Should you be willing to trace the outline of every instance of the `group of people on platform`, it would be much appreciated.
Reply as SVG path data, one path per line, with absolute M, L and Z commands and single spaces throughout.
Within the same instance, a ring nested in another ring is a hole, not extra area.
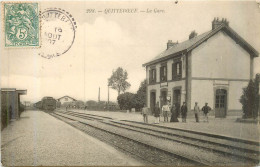
M 180 108 L 178 104 L 174 104 L 170 106 L 168 102 L 165 102 L 161 109 L 159 106 L 159 102 L 157 102 L 153 110 L 153 111 L 150 112 L 150 108 L 145 105 L 142 110 L 142 112 L 143 118 L 145 123 L 148 123 L 148 117 L 149 113 L 152 113 L 154 115 L 155 119 L 155 124 L 159 124 L 160 120 L 160 116 L 162 115 L 164 119 L 164 122 L 169 122 L 169 116 L 170 118 L 170 122 L 179 122 L 178 118 L 181 113 L 182 121 L 182 122 L 186 123 L 187 113 L 187 107 L 186 102 L 183 102 L 183 104 Z M 204 122 L 208 122 L 208 114 L 211 109 L 208 105 L 208 103 L 205 103 L 201 110 L 203 111 L 204 118 Z M 199 122 L 199 119 L 200 107 L 199 107 L 197 102 L 195 102 L 194 110 L 195 120 L 197 122 Z

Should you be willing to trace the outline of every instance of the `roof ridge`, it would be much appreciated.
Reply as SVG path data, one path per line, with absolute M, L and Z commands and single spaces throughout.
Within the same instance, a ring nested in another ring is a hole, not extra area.
M 63 96 L 59 98 L 58 99 L 58 100 L 65 97 L 68 97 L 73 99 L 76 100 L 76 99 L 70 96 L 67 95 Z
M 191 39 L 186 40 L 180 43 L 165 50 L 151 60 L 144 64 L 142 65 L 145 66 L 146 66 L 150 64 L 156 63 L 156 62 L 161 60 L 162 59 L 168 59 L 171 55 L 173 56 L 184 51 L 189 51 L 193 49 L 198 46 L 209 38 L 217 33 L 222 30 L 226 31 L 230 33 L 229 36 L 230 36 L 234 35 L 236 39 L 243 43 L 244 45 L 245 46 L 241 46 L 242 44 L 239 45 L 242 47 L 244 47 L 244 49 L 253 54 L 257 57 L 259 54 L 250 44 L 239 35 L 231 28 L 228 26 L 224 24 L 219 25 L 219 26 L 212 30 L 210 30 L 199 35 Z
M 194 40 L 200 38 L 201 36 L 206 34 L 207 33 L 211 32 L 213 30 L 209 30 L 209 31 L 203 33 L 197 36 L 196 35 L 196 39 L 194 36 L 195 39 L 188 39 L 175 45 L 170 47 L 169 49 L 165 49 L 165 50 L 161 52 L 155 57 L 150 61 L 149 62 L 153 61 L 160 58 L 163 54 L 167 52 L 171 52 L 172 49 L 173 51 L 173 49 L 181 46 L 185 44 L 186 43 L 193 41 L 196 41 Z

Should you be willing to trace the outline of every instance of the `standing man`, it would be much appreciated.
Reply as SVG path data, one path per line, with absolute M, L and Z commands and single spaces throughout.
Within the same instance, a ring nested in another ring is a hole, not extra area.
M 162 110 L 164 118 L 164 122 L 168 122 L 168 117 L 170 110 L 168 103 L 169 102 L 165 102 L 165 105 L 163 105 Z
M 149 109 L 146 105 L 145 103 L 143 109 L 142 107 L 142 112 L 144 123 L 148 123 L 148 117 Z
M 200 109 L 197 102 L 195 102 L 194 111 L 196 122 L 199 122 L 199 115 Z
M 183 106 L 182 104 L 181 108 L 182 122 L 185 122 L 186 124 L 187 110 L 186 102 L 183 102 Z
M 157 102 L 155 108 L 154 109 L 155 123 L 155 124 L 159 124 L 160 111 L 159 102 Z
M 204 114 L 204 122 L 207 121 L 208 123 L 208 114 L 207 116 L 208 112 L 212 109 L 208 106 L 208 103 L 205 103 L 205 106 L 203 106 L 202 110 Z

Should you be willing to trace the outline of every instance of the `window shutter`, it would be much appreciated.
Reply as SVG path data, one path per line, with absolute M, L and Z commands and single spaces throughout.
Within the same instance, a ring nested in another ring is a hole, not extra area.
M 160 81 L 162 81 L 163 72 L 163 68 L 161 66 L 160 68 Z
M 167 74 L 168 76 L 167 68 L 167 64 L 165 67 L 165 75 L 166 73 L 165 77 L 165 81 L 167 81 Z
M 152 83 L 152 70 L 149 70 L 149 83 Z
M 182 76 L 182 61 L 179 62 L 180 66 L 180 79 Z
M 155 76 L 154 81 L 155 83 L 156 81 L 156 75 L 157 77 L 156 69 L 154 69 Z
M 177 65 L 178 64 L 174 63 L 172 65 L 172 79 L 175 79 L 177 71 Z

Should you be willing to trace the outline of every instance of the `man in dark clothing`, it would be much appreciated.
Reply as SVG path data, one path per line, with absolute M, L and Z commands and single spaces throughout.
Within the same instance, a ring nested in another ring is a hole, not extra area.
M 178 103 L 176 103 L 176 109 L 177 117 L 180 117 L 180 104 Z
M 197 102 L 195 102 L 194 111 L 196 122 L 199 122 L 199 115 L 200 109 Z
M 205 106 L 203 106 L 202 110 L 204 114 L 204 122 L 207 121 L 208 123 L 208 114 L 207 116 L 208 112 L 212 109 L 208 106 L 208 103 L 205 103 Z
M 186 122 L 187 113 L 187 109 L 186 102 L 183 102 L 183 106 L 182 104 L 181 108 L 182 122 Z

